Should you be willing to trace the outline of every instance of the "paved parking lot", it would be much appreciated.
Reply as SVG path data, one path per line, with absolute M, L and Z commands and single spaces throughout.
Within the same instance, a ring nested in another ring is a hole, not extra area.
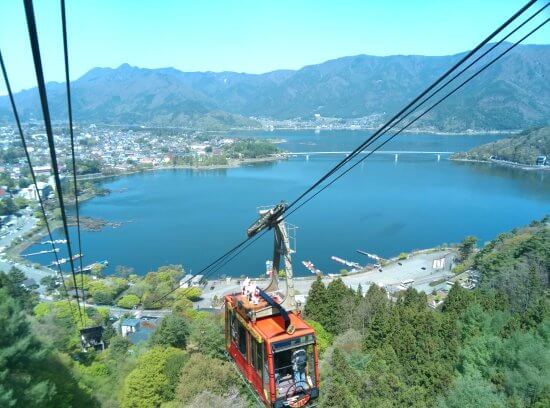
M 356 290 L 360 283 L 364 291 L 373 283 L 382 286 L 396 286 L 409 279 L 415 280 L 412 286 L 418 290 L 430 293 L 433 289 L 428 283 L 451 277 L 450 267 L 454 254 L 449 250 L 425 253 L 418 253 L 405 260 L 392 262 L 382 268 L 382 273 L 377 269 L 370 271 L 342 276 L 343 281 L 349 286 Z M 241 290 L 236 279 L 232 279 L 229 283 L 225 281 L 211 281 L 204 289 L 202 301 L 198 302 L 198 307 L 210 307 L 212 298 L 216 296 L 220 298 L 229 293 Z M 315 276 L 294 278 L 295 288 L 300 295 L 307 295 Z M 444 268 L 436 270 L 433 269 L 433 260 L 445 258 Z M 333 278 L 326 276 L 322 279 L 327 285 Z M 267 286 L 267 280 L 257 281 L 259 286 Z

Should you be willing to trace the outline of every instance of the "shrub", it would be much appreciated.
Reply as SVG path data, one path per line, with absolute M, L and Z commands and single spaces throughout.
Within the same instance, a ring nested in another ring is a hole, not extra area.
M 113 298 L 112 294 L 108 291 L 99 290 L 94 292 L 92 296 L 93 300 L 96 304 L 105 305 L 109 305 L 113 303 Z
M 135 295 L 131 294 L 127 295 L 125 295 L 120 298 L 117 303 L 118 306 L 122 308 L 130 309 L 138 305 L 140 302 L 139 298 Z
M 332 343 L 333 337 L 329 332 L 327 332 L 321 324 L 315 321 L 311 320 L 305 321 L 315 330 L 316 334 L 317 343 L 320 354 L 324 353 L 330 345 Z
M 207 391 L 217 395 L 224 396 L 228 393 L 231 388 L 239 385 L 239 379 L 236 372 L 230 363 L 204 356 L 198 353 L 193 355 L 181 371 L 180 382 L 176 390 L 176 399 L 185 404 L 189 404 L 199 393 Z
M 188 320 L 183 317 L 175 315 L 169 315 L 164 318 L 151 338 L 151 343 L 153 344 L 169 346 L 181 348 L 185 348 L 187 344 L 187 338 L 189 334 Z
M 121 407 L 126 408 L 157 407 L 168 400 L 165 394 L 166 390 L 170 382 L 165 373 L 167 362 L 175 355 L 181 355 L 183 351 L 168 347 L 170 348 L 153 348 L 141 356 L 138 361 L 136 368 L 129 373 L 124 382 L 121 398 Z

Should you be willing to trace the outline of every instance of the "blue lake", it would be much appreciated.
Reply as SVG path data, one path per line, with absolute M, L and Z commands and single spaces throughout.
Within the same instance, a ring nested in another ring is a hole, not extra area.
M 374 155 L 290 217 L 288 221 L 297 226 L 297 252 L 294 257 L 295 274 L 300 275 L 310 274 L 300 263 L 309 259 L 325 273 L 336 272 L 342 267 L 329 258 L 333 255 L 362 263 L 369 261 L 355 250 L 360 249 L 387 257 L 406 251 L 460 241 L 465 235 L 475 235 L 484 243 L 500 233 L 521 226 L 550 213 L 550 175 L 488 165 L 450 162 L 444 155 L 439 163 L 435 154 L 409 155 L 402 154 L 395 163 L 393 155 Z M 122 222 L 120 228 L 106 228 L 99 232 L 82 231 L 84 264 L 106 259 L 111 263 L 106 273 L 113 272 L 117 265 L 131 266 L 141 274 L 167 264 L 182 264 L 187 271 L 196 272 L 246 237 L 246 229 L 256 218 L 256 207 L 294 199 L 342 157 L 311 155 L 307 161 L 302 157 L 223 170 L 166 170 L 107 179 L 101 183 L 113 193 L 82 203 L 81 215 Z M 280 148 L 291 152 L 350 150 L 367 137 L 368 131 L 276 131 L 268 132 L 233 133 L 233 135 L 285 139 Z M 460 151 L 501 138 L 494 135 L 471 136 L 420 134 L 405 134 L 386 145 L 383 149 L 402 151 Z M 218 274 L 256 276 L 265 272 L 265 262 L 272 255 L 272 234 L 268 233 L 221 270 Z M 35 262 L 52 263 L 51 254 L 29 257 Z M 42 245 L 33 245 L 27 253 L 47 248 Z M 54 236 L 63 238 L 59 229 Z

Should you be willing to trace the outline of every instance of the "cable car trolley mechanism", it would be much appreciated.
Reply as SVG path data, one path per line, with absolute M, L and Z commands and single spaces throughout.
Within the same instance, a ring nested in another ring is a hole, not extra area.
M 286 204 L 280 203 L 274 207 L 260 210 L 260 218 L 246 232 L 251 237 L 266 229 L 274 229 L 274 251 L 270 282 L 266 289 L 258 288 L 247 279 L 243 282 L 241 292 L 225 296 L 225 321 L 226 349 L 240 371 L 253 388 L 265 406 L 275 408 L 292 407 L 313 407 L 319 395 L 319 380 L 318 351 L 315 332 L 301 317 L 295 297 L 291 258 L 290 238 L 283 217 Z M 284 270 L 286 285 L 285 291 L 279 288 L 279 270 Z

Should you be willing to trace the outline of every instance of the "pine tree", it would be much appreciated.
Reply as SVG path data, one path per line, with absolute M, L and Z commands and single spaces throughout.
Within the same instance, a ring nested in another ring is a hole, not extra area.
M 442 311 L 446 313 L 461 314 L 465 311 L 470 304 L 474 301 L 474 297 L 472 293 L 461 287 L 457 281 L 450 290 L 448 294 L 442 307 Z
M 30 312 L 36 303 L 36 294 L 25 288 L 22 284 L 26 279 L 25 274 L 20 270 L 14 267 L 13 266 L 8 273 L 0 272 L 0 288 L 5 288 L 7 292 L 14 300 L 18 302 L 25 311 Z
M 343 382 L 352 393 L 352 394 L 357 395 L 360 389 L 360 382 L 358 378 L 357 372 L 351 367 L 346 359 L 344 352 L 337 348 L 333 350 L 332 360 L 332 364 L 331 368 L 335 376 L 342 382 Z
M 325 408 L 339 408 L 343 407 L 350 408 L 358 408 L 361 406 L 357 398 L 349 389 L 346 384 L 337 378 L 329 382 L 326 386 L 321 396 L 320 407 Z
M 304 310 L 305 314 L 308 318 L 316 321 L 320 323 L 324 326 L 326 319 L 326 288 L 320 277 L 316 277 L 318 278 L 312 283 L 307 300 Z
M 355 304 L 355 292 L 346 286 L 342 279 L 338 278 L 329 283 L 326 289 L 324 323 L 321 322 L 327 331 L 333 334 L 337 334 L 344 327 L 343 320 L 349 315 L 350 311 L 345 309 L 347 306 Z
M 459 245 L 458 250 L 460 257 L 461 261 L 463 261 L 469 257 L 473 252 L 477 244 L 477 238 L 474 236 L 468 236 L 463 239 L 463 240 Z
M 0 338 L 0 393 L 0 405 L 8 407 L 13 406 L 23 406 L 25 400 L 31 403 L 30 396 L 34 401 L 35 406 L 41 406 L 50 399 L 47 382 L 35 382 L 28 371 L 32 362 L 42 359 L 44 353 L 39 344 L 32 336 L 24 312 L 14 299 L 9 296 L 7 288 L 2 288 L 0 292 Z
M 52 398 L 55 388 L 47 381 L 38 381 L 32 376 L 38 362 L 44 359 L 46 351 L 30 332 L 30 328 L 23 311 L 18 303 L 9 295 L 4 287 L 0 292 L 0 326 L 1 330 L 0 341 L 0 406 L 10 407 L 15 406 L 45 406 Z
M 66 363 L 55 353 L 41 343 L 33 334 L 21 304 L 11 297 L 6 288 L 0 288 L 0 407 L 25 407 L 66 408 L 80 406 L 91 408 L 98 407 L 98 402 L 90 396 L 89 391 L 81 388 L 68 368 Z

